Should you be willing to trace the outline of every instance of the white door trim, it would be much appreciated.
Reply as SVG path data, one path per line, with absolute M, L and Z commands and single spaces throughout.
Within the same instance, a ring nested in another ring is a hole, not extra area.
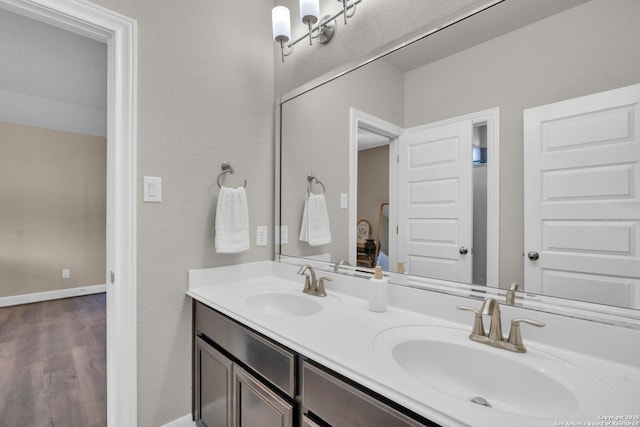
M 406 129 L 407 133 L 425 130 L 435 126 L 441 126 L 465 120 L 471 120 L 473 125 L 486 123 L 487 129 L 487 144 L 489 159 L 487 169 L 487 286 L 500 287 L 499 278 L 500 269 L 499 264 L 500 255 L 499 251 L 500 239 L 500 135 L 500 108 L 494 108 L 465 115 L 459 116 Z M 511 284 L 502 284 L 507 288 Z
M 36 20 L 106 43 L 108 47 L 107 178 L 107 302 L 107 417 L 109 426 L 135 426 L 137 421 L 136 280 L 136 104 L 137 56 L 136 21 L 87 2 L 63 0 L 0 0 L 0 8 L 24 15 Z M 115 272 L 115 283 L 110 283 L 110 271 Z
M 348 250 L 349 261 L 354 267 L 357 263 L 357 232 L 356 228 L 357 218 L 357 206 L 358 146 L 358 128 L 361 127 L 387 137 L 391 140 L 390 147 L 389 176 L 389 229 L 393 230 L 397 225 L 397 172 L 398 168 L 397 157 L 398 153 L 397 140 L 404 132 L 403 128 L 395 125 L 372 115 L 350 107 L 349 181 L 349 193 L 348 216 L 349 225 Z M 394 232 L 389 235 L 389 266 L 395 266 L 397 261 L 397 236 Z

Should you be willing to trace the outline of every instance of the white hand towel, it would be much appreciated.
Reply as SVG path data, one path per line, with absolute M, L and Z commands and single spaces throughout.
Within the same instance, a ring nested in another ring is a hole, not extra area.
M 331 243 L 331 237 L 329 219 L 326 202 L 324 194 L 310 194 L 305 203 L 299 240 L 308 242 L 310 246 L 318 246 Z
M 217 253 L 225 253 L 230 254 L 242 252 L 248 250 L 250 246 L 248 208 L 246 192 L 244 187 L 234 188 L 223 187 L 220 190 L 217 203 L 215 222 L 215 249 Z
M 302 221 L 299 238 L 300 241 L 308 242 L 308 208 L 309 198 L 306 198 L 303 210 Z

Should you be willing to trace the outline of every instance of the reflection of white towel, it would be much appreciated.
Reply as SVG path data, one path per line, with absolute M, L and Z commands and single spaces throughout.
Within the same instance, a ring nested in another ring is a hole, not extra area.
M 217 253 L 227 253 L 231 254 L 245 251 L 250 248 L 248 209 L 245 187 L 233 188 L 223 187 L 220 190 L 217 203 L 215 222 L 215 249 Z
M 310 194 L 305 203 L 299 240 L 308 242 L 310 246 L 317 246 L 331 243 L 331 237 L 328 213 L 324 194 Z

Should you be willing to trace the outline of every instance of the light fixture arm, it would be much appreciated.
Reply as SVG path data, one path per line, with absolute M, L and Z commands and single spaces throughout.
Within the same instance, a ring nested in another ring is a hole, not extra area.
M 288 50 L 288 52 L 285 52 L 285 46 L 284 41 L 280 39 L 281 55 L 282 62 L 284 62 L 284 58 L 291 55 L 293 52 L 293 45 L 290 45 L 286 46 L 286 47 Z
M 348 4 L 348 0 L 337 0 L 340 1 L 343 5 L 343 12 L 342 12 L 344 19 L 344 25 L 347 25 L 347 20 L 355 15 L 356 9 L 356 5 L 361 1 L 357 1 L 351 5 Z M 352 10 L 351 14 L 348 13 L 348 9 L 352 8 Z

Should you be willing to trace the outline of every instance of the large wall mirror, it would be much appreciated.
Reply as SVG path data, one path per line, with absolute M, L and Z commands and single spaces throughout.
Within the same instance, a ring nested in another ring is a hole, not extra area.
M 506 0 L 352 70 L 282 98 L 279 107 L 279 225 L 288 229 L 288 239 L 279 246 L 279 256 L 353 266 L 350 271 L 369 268 L 378 263 L 390 272 L 405 271 L 408 275 L 507 290 L 515 282 L 528 293 L 640 310 L 640 57 L 636 51 L 640 33 L 640 3 L 636 0 L 535 0 Z

